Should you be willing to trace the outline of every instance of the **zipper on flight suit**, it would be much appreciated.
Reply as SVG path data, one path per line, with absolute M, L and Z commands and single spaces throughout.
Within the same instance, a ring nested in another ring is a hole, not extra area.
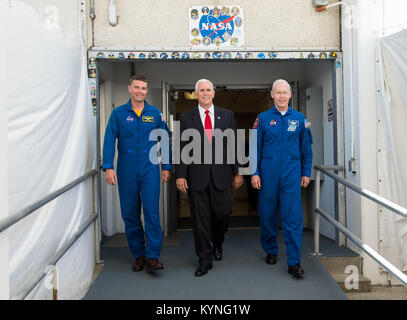
M 137 163 L 134 165 L 138 167 L 141 161 L 141 154 L 140 150 L 141 144 L 141 119 L 145 106 L 139 116 L 138 115 L 134 110 L 132 106 L 132 110 L 133 112 L 136 116 L 136 132 L 137 138 L 136 153 Z M 139 176 L 139 170 L 137 170 L 137 176 Z

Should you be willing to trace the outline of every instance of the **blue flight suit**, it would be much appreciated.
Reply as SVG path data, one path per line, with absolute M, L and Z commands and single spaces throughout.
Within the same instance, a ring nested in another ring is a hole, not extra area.
M 300 262 L 303 222 L 303 217 L 301 195 L 301 176 L 310 177 L 312 164 L 312 137 L 308 122 L 303 114 L 294 110 L 290 107 L 284 116 L 275 107 L 262 113 L 258 117 L 253 127 L 257 132 L 257 152 L 256 167 L 253 175 L 259 175 L 261 180 L 261 188 L 259 192 L 259 214 L 261 229 L 261 245 L 266 253 L 277 256 L 278 250 L 278 213 L 279 207 L 282 227 L 286 248 L 288 266 L 293 266 Z M 252 135 L 254 140 L 256 135 Z
M 118 107 L 113 110 L 109 119 L 104 138 L 103 155 L 103 170 L 113 169 L 116 139 L 118 139 L 118 146 L 117 175 L 122 217 L 124 221 L 126 234 L 130 250 L 135 258 L 144 256 L 148 259 L 159 259 L 162 245 L 162 235 L 159 216 L 160 172 L 157 153 L 158 149 L 157 143 L 159 139 L 162 159 L 162 170 L 172 170 L 171 159 L 171 148 L 169 139 L 159 138 L 160 133 L 156 133 L 155 129 L 159 129 L 169 137 L 170 133 L 159 109 L 149 104 L 145 100 L 145 105 L 140 117 L 133 111 L 130 99 L 127 104 Z M 146 239 L 147 245 L 146 247 L 143 227 L 141 219 L 141 200 L 143 205 Z

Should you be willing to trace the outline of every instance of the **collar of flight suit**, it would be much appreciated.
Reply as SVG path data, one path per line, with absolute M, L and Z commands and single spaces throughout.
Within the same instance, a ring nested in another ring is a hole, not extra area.
M 150 109 L 150 105 L 145 99 L 144 102 L 144 107 L 140 115 L 141 116 L 144 112 L 148 112 Z M 133 113 L 135 113 L 132 107 L 131 103 L 131 99 L 130 98 L 127 104 L 127 109 Z
M 273 105 L 272 112 L 277 114 L 281 115 L 281 112 L 277 109 L 275 105 Z M 292 108 L 290 104 L 289 107 L 285 115 L 287 115 L 291 114 L 293 109 Z

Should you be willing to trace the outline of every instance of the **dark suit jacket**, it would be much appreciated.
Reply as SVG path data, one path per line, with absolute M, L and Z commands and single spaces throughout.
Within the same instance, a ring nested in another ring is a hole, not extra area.
M 231 141 L 228 148 L 227 143 L 228 138 L 224 137 L 220 139 L 213 137 L 211 145 L 209 143 L 202 124 L 198 106 L 180 115 L 180 136 L 182 139 L 182 133 L 187 129 L 197 129 L 201 138 L 201 159 L 200 163 L 196 163 L 186 164 L 181 157 L 180 164 L 175 166 L 176 178 L 183 178 L 187 179 L 189 190 L 198 191 L 204 191 L 208 185 L 211 174 L 215 187 L 219 190 L 223 190 L 228 188 L 232 188 L 234 175 L 238 174 L 237 160 L 236 155 L 236 125 L 233 112 L 216 106 L 214 106 L 214 119 L 215 125 L 214 130 L 219 128 L 223 132 L 227 129 L 232 129 L 235 135 L 234 142 Z M 205 157 L 204 146 L 205 142 L 212 150 L 212 164 L 204 164 Z M 219 146 L 223 152 L 223 156 L 215 164 L 215 144 L 221 143 Z M 192 137 L 187 141 L 181 141 L 181 156 L 183 148 L 192 141 Z M 229 160 L 228 165 L 228 154 L 234 158 Z M 194 149 L 190 151 L 190 156 L 193 156 Z M 233 142 L 235 148 L 229 148 Z

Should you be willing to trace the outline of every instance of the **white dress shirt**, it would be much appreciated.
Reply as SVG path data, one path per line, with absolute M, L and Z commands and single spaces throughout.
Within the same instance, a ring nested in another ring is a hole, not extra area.
M 203 127 L 204 128 L 205 128 L 205 124 L 206 112 L 205 114 L 206 109 L 202 108 L 199 104 L 198 106 L 199 112 L 200 114 Z M 212 125 L 212 129 L 216 128 L 215 127 L 214 123 L 215 119 L 214 114 L 214 105 L 212 104 L 210 108 L 207 110 L 209 110 L 209 114 L 211 121 Z

